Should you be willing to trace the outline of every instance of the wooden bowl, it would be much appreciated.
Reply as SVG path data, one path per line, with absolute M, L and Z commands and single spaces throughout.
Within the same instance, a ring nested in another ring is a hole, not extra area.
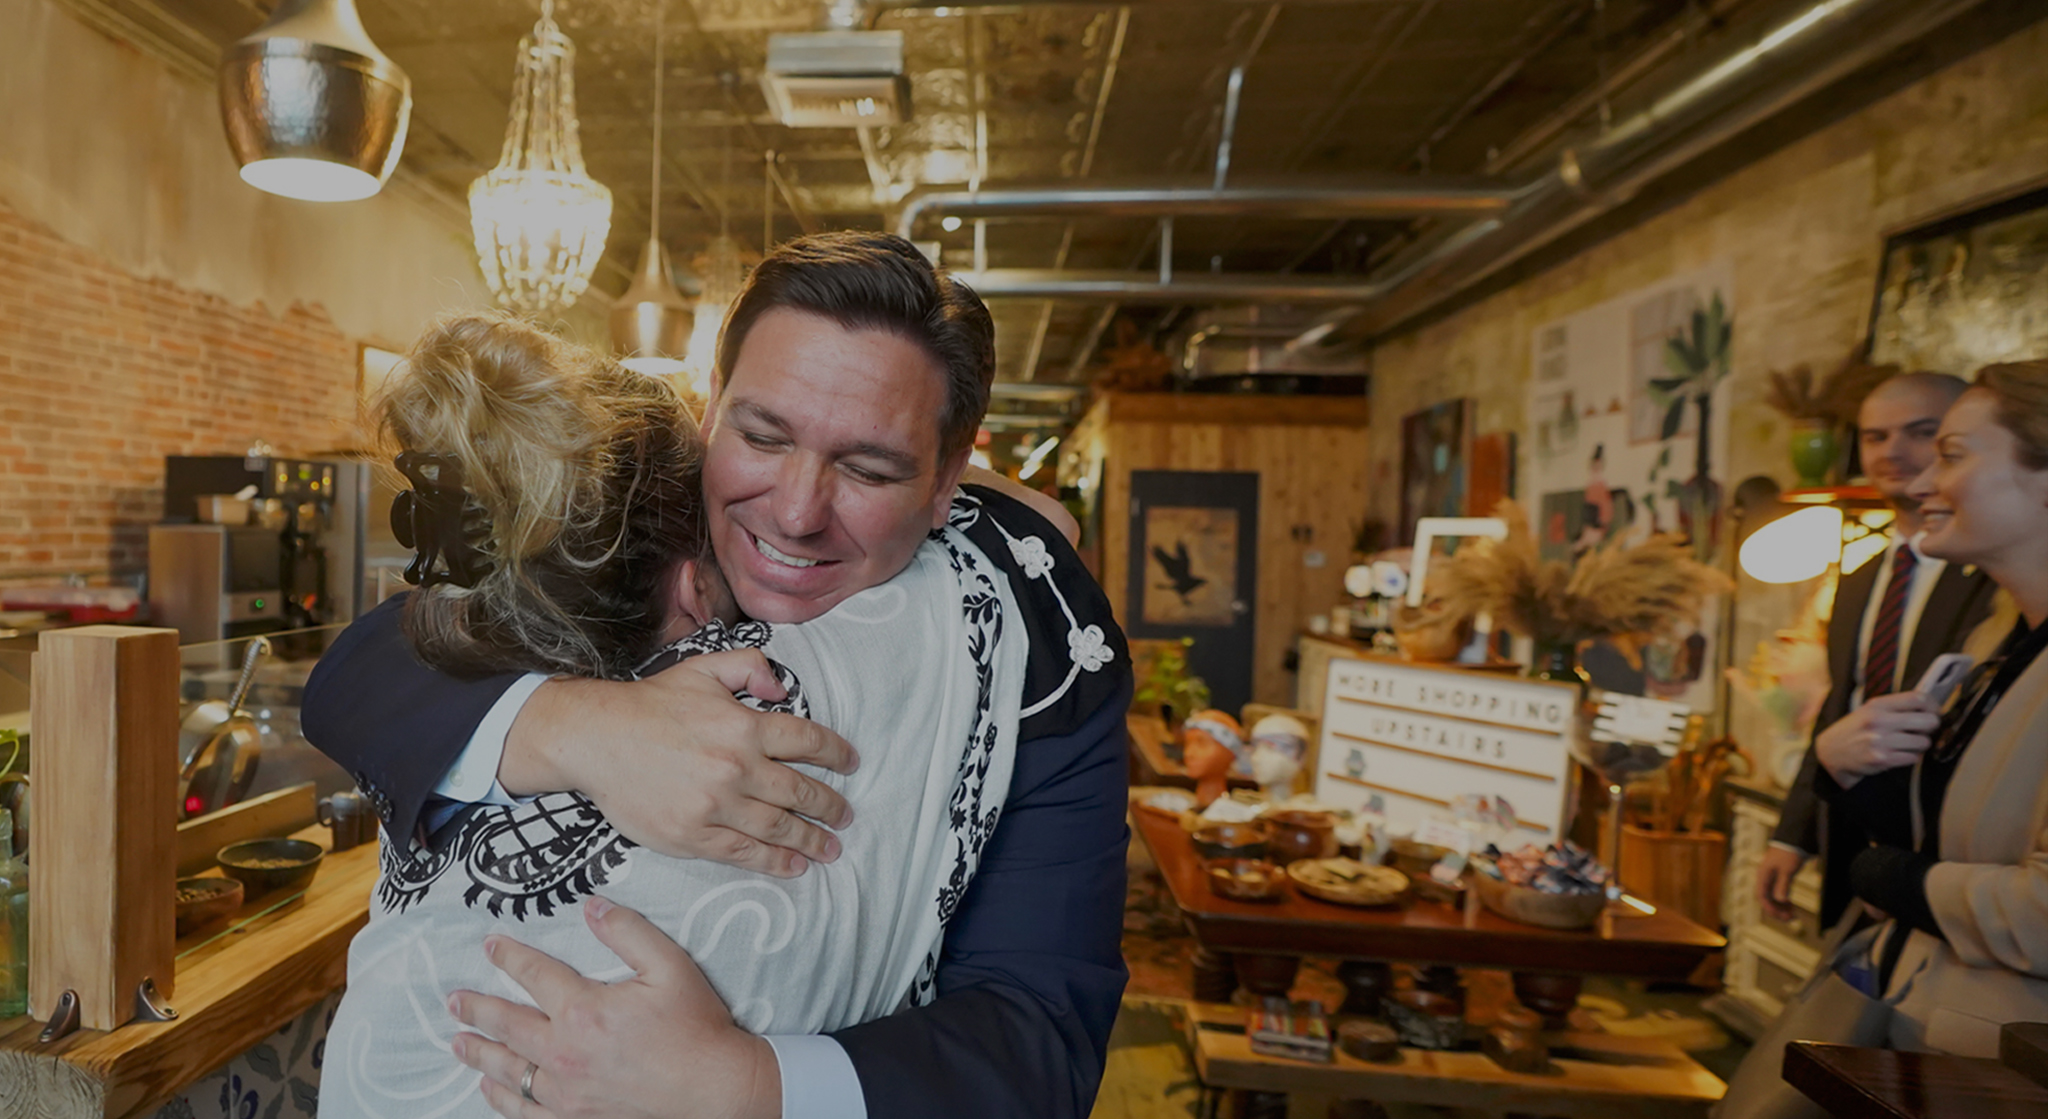
M 1269 837 L 1268 851 L 1274 861 L 1286 864 L 1299 860 L 1328 858 L 1338 854 L 1339 844 L 1335 836 L 1336 818 L 1330 812 L 1306 810 L 1285 810 L 1266 814 L 1262 819 Z
M 1370 866 L 1346 858 L 1326 858 L 1296 861 L 1287 865 L 1287 873 L 1300 892 L 1323 901 L 1361 907 L 1397 905 L 1409 890 L 1408 876 L 1390 867 Z
M 1517 886 L 1483 873 L 1470 875 L 1482 904 L 1495 913 L 1510 920 L 1545 928 L 1561 930 L 1588 929 L 1596 923 L 1607 902 L 1603 894 L 1552 894 L 1524 886 Z
M 1205 860 L 1254 860 L 1263 859 L 1269 850 L 1266 829 L 1254 822 L 1241 823 L 1213 822 L 1202 825 L 1192 833 L 1191 839 L 1196 850 Z
M 245 894 L 244 883 L 232 878 L 205 876 L 178 879 L 176 883 L 175 935 L 181 937 L 212 922 L 225 917 L 241 907 Z
M 1452 853 L 1450 848 L 1402 839 L 1391 844 L 1392 865 L 1408 877 L 1417 895 L 1426 899 L 1450 905 L 1459 904 L 1465 888 L 1462 879 L 1455 885 L 1446 885 L 1431 877 L 1431 870 L 1443 857 Z
M 1251 902 L 1276 902 L 1284 896 L 1287 873 L 1273 863 L 1255 859 L 1225 859 L 1211 862 L 1206 866 L 1206 877 L 1211 893 L 1228 899 Z
M 216 857 L 225 875 L 242 882 L 249 894 L 258 895 L 279 890 L 299 888 L 312 880 L 324 855 L 318 844 L 303 840 L 275 838 L 243 841 L 222 848 Z

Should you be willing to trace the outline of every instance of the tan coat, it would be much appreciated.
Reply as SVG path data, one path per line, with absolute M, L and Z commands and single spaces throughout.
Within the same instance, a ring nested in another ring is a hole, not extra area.
M 1915 931 L 1904 949 L 1888 994 L 1898 1000 L 1890 1038 L 1894 1048 L 1996 1058 L 2000 1025 L 2017 1021 L 2048 1021 L 2048 654 L 2043 655 L 2016 681 L 1986 719 L 1958 765 L 1942 803 L 1940 840 L 1941 862 L 1930 871 L 1925 884 L 1930 907 L 1947 941 Z M 1922 834 L 1916 774 L 1914 801 L 1915 833 Z

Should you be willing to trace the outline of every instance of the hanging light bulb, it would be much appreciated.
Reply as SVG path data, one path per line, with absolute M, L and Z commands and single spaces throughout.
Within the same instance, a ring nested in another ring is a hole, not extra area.
M 693 316 L 690 305 L 673 283 L 668 254 L 660 240 L 663 76 L 663 3 L 655 7 L 654 49 L 653 156 L 649 232 L 634 279 L 610 313 L 612 341 L 625 367 L 650 375 L 664 376 L 682 372 L 686 369 L 683 357 L 692 334 Z
M 611 192 L 588 175 L 582 159 L 574 99 L 574 45 L 553 21 L 553 0 L 542 0 L 542 16 L 520 45 L 508 130 L 498 166 L 472 184 L 469 194 L 473 235 L 485 278 L 500 303 L 529 315 L 551 314 L 572 305 L 585 290 L 604 248 L 611 211 Z
M 744 284 L 746 267 L 741 247 L 737 240 L 722 232 L 707 247 L 698 262 L 702 286 L 695 310 L 695 326 L 689 342 L 685 370 L 692 388 L 700 397 L 712 396 L 719 338 L 725 317 Z
M 351 0 L 282 0 L 264 26 L 226 49 L 218 71 L 218 92 L 224 126 L 243 181 L 266 192 L 308 201 L 350 201 L 374 196 L 398 165 L 407 132 L 411 102 L 408 76 L 370 41 Z

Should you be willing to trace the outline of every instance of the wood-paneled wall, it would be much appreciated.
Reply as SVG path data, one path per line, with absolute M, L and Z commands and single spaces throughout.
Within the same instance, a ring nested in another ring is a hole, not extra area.
M 1059 468 L 1063 485 L 1092 476 L 1100 463 L 1102 515 L 1102 582 L 1120 619 L 1126 619 L 1131 471 L 1136 470 L 1246 471 L 1260 474 L 1253 697 L 1256 702 L 1288 706 L 1294 698 L 1293 676 L 1284 666 L 1286 647 L 1311 614 L 1326 611 L 1339 600 L 1355 524 L 1365 518 L 1368 506 L 1368 408 L 1366 399 L 1110 393 L 1098 398 L 1070 437 Z M 1305 539 L 1295 540 L 1295 526 L 1306 526 Z M 1314 553 L 1321 553 L 1321 566 L 1310 566 Z

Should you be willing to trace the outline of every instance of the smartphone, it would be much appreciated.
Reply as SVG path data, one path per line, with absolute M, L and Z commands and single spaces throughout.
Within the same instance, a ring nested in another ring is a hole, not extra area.
M 1941 709 L 1974 666 L 1973 657 L 1958 652 L 1939 655 L 1923 674 L 1915 690 L 1927 699 L 1930 705 L 1937 710 Z

